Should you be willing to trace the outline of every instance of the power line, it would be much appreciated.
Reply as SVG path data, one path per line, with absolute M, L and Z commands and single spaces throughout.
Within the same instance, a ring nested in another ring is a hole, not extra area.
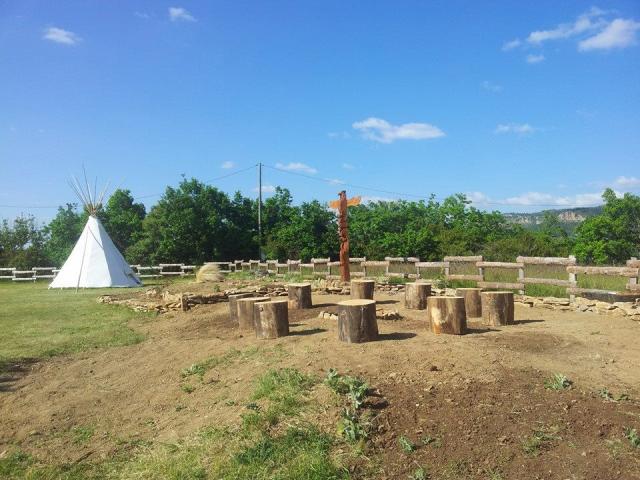
M 408 197 L 427 200 L 433 198 L 440 201 L 443 199 L 436 196 L 426 196 L 403 192 L 396 192 L 378 188 L 359 185 L 331 179 L 318 177 L 288 170 L 265 164 L 261 164 L 265 167 L 281 172 L 333 185 L 341 185 L 353 188 L 392 195 L 396 195 L 400 197 Z M 588 205 L 572 204 L 558 205 L 560 204 L 524 204 L 520 205 L 507 202 L 489 201 L 484 201 L 480 202 L 471 202 L 483 205 L 510 206 L 511 207 L 542 207 L 569 208 L 588 207 Z

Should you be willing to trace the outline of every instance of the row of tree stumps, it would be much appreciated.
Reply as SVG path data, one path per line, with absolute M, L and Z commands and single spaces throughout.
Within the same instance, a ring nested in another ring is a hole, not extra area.
M 450 334 L 461 335 L 467 333 L 467 318 L 482 318 L 483 323 L 489 326 L 511 325 L 514 321 L 514 297 L 512 292 L 485 292 L 478 288 L 460 288 L 456 290 L 456 296 L 431 296 L 431 283 L 416 282 L 405 284 L 405 305 L 407 309 L 426 310 L 428 323 L 432 332 L 436 334 Z M 257 338 L 264 339 L 278 338 L 289 334 L 288 309 L 307 309 L 312 307 L 311 283 L 288 284 L 288 299 L 264 297 L 254 297 L 252 293 L 243 293 L 229 296 L 229 306 L 231 319 L 236 322 L 241 330 L 255 332 Z M 341 341 L 352 343 L 362 343 L 376 340 L 379 334 L 376 316 L 376 301 L 374 300 L 375 280 L 352 280 L 351 285 L 351 299 L 338 303 L 338 334 Z
M 275 339 L 289 334 L 289 309 L 304 309 L 312 307 L 311 284 L 305 283 L 288 285 L 288 299 L 265 297 L 255 297 L 253 293 L 242 293 L 228 296 L 231 321 L 237 323 L 241 331 L 254 331 L 258 339 Z

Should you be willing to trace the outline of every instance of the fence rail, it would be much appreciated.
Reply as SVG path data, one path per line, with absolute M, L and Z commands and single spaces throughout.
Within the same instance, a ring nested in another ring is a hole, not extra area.
M 421 262 L 417 257 L 387 257 L 382 261 L 368 260 L 364 257 L 350 259 L 352 277 L 381 276 L 419 279 L 426 270 L 439 270 L 439 274 L 447 281 L 472 281 L 482 288 L 516 290 L 524 294 L 525 285 L 546 285 L 564 288 L 570 297 L 582 293 L 610 293 L 610 290 L 578 287 L 578 275 L 599 275 L 619 277 L 626 279 L 625 289 L 632 292 L 640 291 L 640 260 L 632 258 L 627 261 L 625 266 L 578 266 L 575 257 L 530 257 L 518 256 L 515 262 L 500 262 L 484 261 L 483 256 L 446 256 L 441 262 Z M 245 271 L 264 271 L 279 277 L 295 273 L 307 274 L 330 279 L 339 279 L 339 262 L 326 258 L 313 258 L 310 263 L 290 259 L 282 263 L 276 260 L 261 261 L 257 260 L 237 260 L 226 262 L 208 262 L 218 266 L 222 272 Z M 130 265 L 135 273 L 142 278 L 156 278 L 193 275 L 198 266 L 179 263 L 164 263 L 154 266 Z M 0 272 L 0 280 L 21 281 L 31 281 L 54 278 L 59 270 L 53 267 L 34 267 L 29 270 L 21 270 L 11 267 L 1 267 Z M 527 269 L 532 266 L 554 266 L 567 275 L 566 279 L 558 278 L 546 278 L 527 275 Z M 486 274 L 486 269 L 517 271 L 517 281 L 492 281 Z

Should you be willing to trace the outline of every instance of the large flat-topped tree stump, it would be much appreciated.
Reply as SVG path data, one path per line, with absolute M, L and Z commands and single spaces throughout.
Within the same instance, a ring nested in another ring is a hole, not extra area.
M 245 298 L 237 300 L 238 317 L 239 327 L 242 330 L 255 330 L 254 313 L 254 304 L 258 302 L 263 302 L 270 301 L 271 297 L 253 297 L 251 298 Z
M 456 288 L 456 296 L 460 296 L 464 298 L 465 304 L 465 308 L 467 317 L 482 317 L 482 310 L 481 299 L 480 294 L 482 290 L 481 288 Z
M 431 284 L 423 282 L 416 282 L 414 283 L 409 283 L 405 284 L 405 308 L 410 309 L 423 310 L 427 308 L 427 299 L 431 294 Z
M 257 339 L 275 339 L 289 334 L 288 309 L 288 302 L 285 300 L 274 300 L 276 301 L 261 302 L 255 303 L 253 307 L 254 309 L 255 330 Z
M 368 280 L 361 279 L 357 280 L 352 280 L 350 286 L 351 284 L 351 299 L 366 299 L 373 300 L 374 294 L 375 284 L 375 280 Z
M 482 315 L 483 321 L 486 325 L 493 326 L 509 325 L 514 323 L 514 296 L 513 292 L 503 291 L 497 291 L 493 292 L 481 292 L 482 310 Z
M 311 283 L 295 283 L 287 285 L 288 293 L 289 308 L 294 309 L 305 309 L 312 308 L 312 304 Z
M 338 320 L 339 340 L 350 343 L 360 343 L 377 340 L 378 336 L 378 327 L 376 317 L 376 301 L 368 299 L 352 299 L 338 303 Z
M 239 299 L 252 297 L 255 295 L 252 293 L 241 293 L 228 296 L 229 310 L 231 320 L 234 324 L 238 324 L 238 311 L 237 302 Z
M 427 316 L 432 332 L 436 334 L 450 334 L 461 335 L 466 333 L 466 314 L 464 298 L 458 297 L 430 296 L 427 300 Z

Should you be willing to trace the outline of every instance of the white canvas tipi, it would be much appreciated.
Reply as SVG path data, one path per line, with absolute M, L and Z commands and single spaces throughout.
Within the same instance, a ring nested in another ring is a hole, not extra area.
M 88 220 L 78 241 L 59 272 L 49 286 L 49 288 L 89 288 L 112 287 L 129 287 L 142 286 L 141 282 L 117 248 L 96 215 L 101 206 L 103 193 L 97 202 L 87 186 L 86 190 L 82 189 L 76 179 L 76 184 L 72 186 L 82 201 L 89 214 Z

